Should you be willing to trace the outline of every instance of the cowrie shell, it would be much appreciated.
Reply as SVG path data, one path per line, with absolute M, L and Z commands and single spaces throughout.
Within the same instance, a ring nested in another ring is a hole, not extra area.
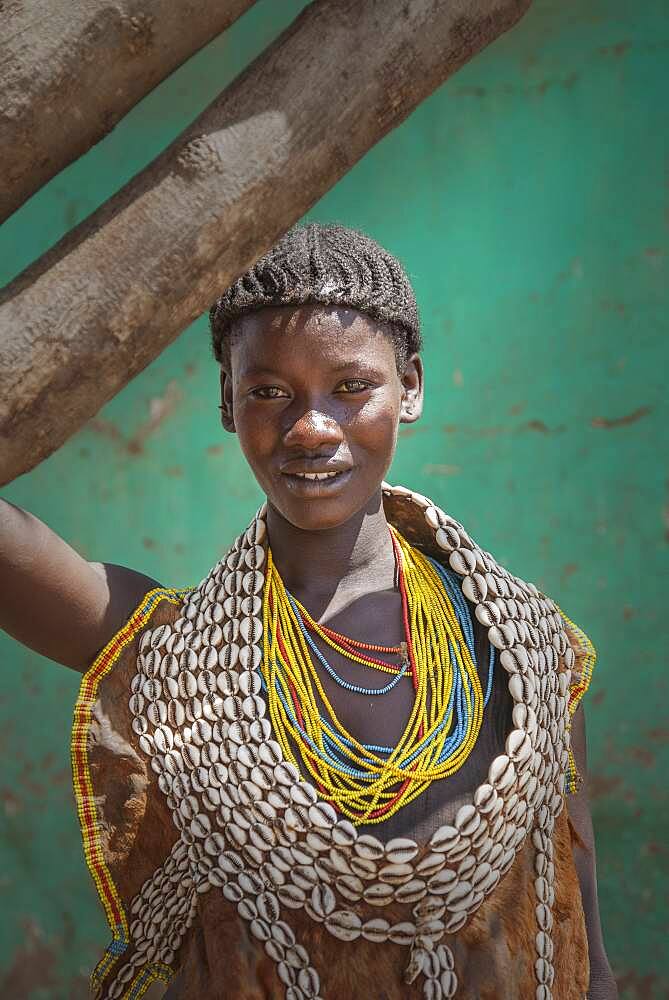
M 257 898 L 257 907 L 258 913 L 262 919 L 266 920 L 270 924 L 279 919 L 280 911 L 279 901 L 276 895 L 271 892 L 263 892 Z
M 240 621 L 239 629 L 245 642 L 250 643 L 257 643 L 262 635 L 263 627 L 262 622 L 259 618 L 252 616 L 246 616 Z M 236 636 L 231 637 L 236 639 Z
M 357 832 L 355 827 L 347 820 L 339 820 L 332 829 L 332 839 L 335 844 L 342 847 L 349 847 L 353 845 L 357 838 Z
M 445 911 L 445 904 L 442 898 L 432 895 L 428 895 L 417 903 L 413 910 L 414 916 L 421 922 L 432 919 L 440 919 L 443 915 Z
M 277 972 L 280 979 L 288 989 L 292 988 L 292 984 L 296 982 L 296 970 L 289 965 L 285 961 L 281 961 L 277 967 Z
M 318 884 L 312 890 L 310 898 L 313 910 L 323 919 L 335 910 L 336 903 L 335 896 L 329 886 Z
M 236 665 L 240 656 L 240 648 L 238 644 L 234 642 L 228 642 L 219 649 L 218 656 L 218 661 L 219 667 L 226 671 L 232 670 Z M 219 675 L 219 688 L 221 685 L 221 680 Z M 223 688 L 221 688 L 222 693 L 226 693 Z
M 476 866 L 476 859 L 474 855 L 470 853 L 463 858 L 458 866 L 457 871 L 458 878 L 463 879 L 469 879 L 470 873 Z
M 229 882 L 222 888 L 222 893 L 225 899 L 233 903 L 238 903 L 243 897 L 243 893 L 237 884 L 233 882 Z
M 499 791 L 503 790 L 511 785 L 515 778 L 515 768 L 508 756 L 504 754 L 495 758 L 490 765 L 488 775 L 489 783 Z
M 486 598 L 488 590 L 487 584 L 484 576 L 477 572 L 473 572 L 470 576 L 465 576 L 461 584 L 462 590 L 466 598 L 475 604 L 482 603 Z
M 386 857 L 389 862 L 398 864 L 411 862 L 415 857 L 418 852 L 418 846 L 414 840 L 407 838 L 398 837 L 392 839 L 386 843 L 385 850 Z
M 414 878 L 397 887 L 394 894 L 396 901 L 403 903 L 412 903 L 420 901 L 425 897 L 427 890 L 424 879 Z
M 211 832 L 211 822 L 209 818 L 206 814 L 200 813 L 193 818 L 190 825 L 190 831 L 195 837 L 204 838 Z
M 206 645 L 201 650 L 197 658 L 198 666 L 203 670 L 212 671 L 218 667 L 218 649 L 212 645 Z
M 245 920 L 250 921 L 256 918 L 257 914 L 257 909 L 255 905 L 250 899 L 242 898 L 238 904 L 237 909 L 240 916 Z
M 450 892 L 457 879 L 456 873 L 449 869 L 444 869 L 434 875 L 429 879 L 427 884 L 430 892 L 437 895 L 441 895 Z
M 438 546 L 445 551 L 452 553 L 459 548 L 461 541 L 460 537 L 457 531 L 453 526 L 446 524 L 435 531 L 435 540 Z
M 312 967 L 299 970 L 297 981 L 297 985 L 302 992 L 302 995 L 310 1000 L 317 997 L 320 987 L 320 980 L 318 974 Z
M 465 576 L 474 572 L 476 568 L 476 558 L 473 552 L 466 548 L 458 548 L 449 555 L 449 563 L 451 567 L 458 575 Z
M 260 664 L 262 657 L 262 649 L 257 645 L 248 645 L 241 647 L 239 653 L 239 661 L 243 669 L 249 671 L 257 670 Z
M 364 889 L 364 884 L 360 878 L 354 875 L 339 875 L 336 880 L 336 887 L 341 896 L 345 898 L 348 902 L 358 902 L 362 897 Z
M 554 977 L 554 971 L 551 964 L 541 957 L 535 961 L 535 975 L 540 984 L 544 984 L 550 987 L 552 984 Z
M 423 986 L 423 996 L 424 1000 L 443 1000 L 443 993 L 439 981 L 436 979 L 426 979 Z
M 277 894 L 279 899 L 282 903 L 290 908 L 297 909 L 302 907 L 306 900 L 306 894 L 301 888 L 294 884 L 287 883 L 278 887 Z
M 365 922 L 362 926 L 362 936 L 367 940 L 374 943 L 381 943 L 388 940 L 390 925 L 387 920 L 380 918 L 374 918 Z
M 376 906 L 383 906 L 388 904 L 393 898 L 394 894 L 392 886 L 382 883 L 373 883 L 365 888 L 363 895 L 364 900 L 371 905 Z
M 421 939 L 431 940 L 433 945 L 442 935 L 445 929 L 445 925 L 443 921 L 439 919 L 430 919 L 421 924 L 419 936 Z M 430 947 L 428 950 L 432 950 Z
M 389 933 L 389 938 L 393 943 L 405 946 L 411 944 L 415 937 L 416 933 L 416 927 L 412 922 L 405 921 L 391 926 Z
M 431 839 L 429 845 L 432 850 L 436 852 L 445 853 L 451 850 L 460 840 L 460 833 L 455 827 L 448 825 L 443 825 L 436 830 Z
M 484 783 L 477 788 L 474 797 L 474 802 L 479 811 L 485 815 L 491 811 L 498 796 L 496 791 L 492 785 L 488 783 Z
M 270 927 L 267 921 L 261 918 L 256 918 L 251 920 L 250 928 L 252 935 L 258 940 L 264 943 L 269 941 L 271 932 Z
M 500 662 L 504 669 L 509 673 L 525 673 L 529 667 L 529 659 L 526 649 L 521 645 L 516 645 L 508 649 L 503 650 L 500 656 Z
M 306 838 L 307 844 L 317 852 L 323 852 L 329 850 L 333 841 L 333 835 L 331 830 L 326 828 L 314 828 L 307 833 Z
M 414 872 L 413 865 L 396 863 L 382 866 L 378 872 L 379 879 L 383 882 L 392 885 L 401 885 L 410 880 Z
M 141 714 L 145 704 L 145 700 L 143 695 L 139 693 L 134 693 L 129 701 L 129 707 L 132 714 L 136 716 Z
M 446 895 L 445 902 L 449 909 L 456 910 L 465 908 L 472 896 L 473 896 L 471 883 L 466 880 L 455 882 L 455 884 Z
M 162 658 L 161 654 L 158 650 L 152 649 L 140 657 L 140 666 L 145 674 L 150 677 L 156 677 L 159 675 L 162 662 Z
M 456 994 L 458 983 L 457 977 L 452 969 L 443 971 L 440 976 L 439 981 L 443 995 L 447 1000 L 451 1000 Z
M 548 934 L 552 930 L 553 922 L 552 914 L 550 908 L 545 904 L 542 903 L 537 906 L 535 910 L 538 926 Z
M 290 791 L 291 798 L 295 804 L 304 807 L 308 807 L 316 802 L 317 798 L 317 794 L 314 787 L 304 782 L 300 782 L 291 786 Z
M 296 866 L 290 873 L 290 877 L 294 884 L 305 891 L 310 893 L 313 888 L 319 884 L 319 877 L 312 865 Z
M 485 627 L 489 628 L 498 624 L 501 622 L 501 610 L 493 603 L 489 601 L 475 605 L 475 615 L 478 621 Z
M 258 570 L 254 570 L 244 574 L 242 583 L 244 591 L 247 595 L 260 594 L 264 585 L 264 574 Z
M 321 828 L 331 828 L 337 820 L 337 815 L 334 809 L 329 803 L 323 802 L 317 802 L 309 807 L 309 817 L 314 826 Z M 290 782 L 297 780 L 299 777 L 295 771 L 295 775 Z
M 481 822 L 480 817 L 475 807 L 469 803 L 461 807 L 458 811 L 455 820 L 455 825 L 461 835 L 469 836 L 477 830 Z
M 358 837 L 354 845 L 354 850 L 358 856 L 365 859 L 374 861 L 379 860 L 384 857 L 385 851 L 384 845 L 375 837 L 371 835 L 365 834 Z
M 506 753 L 509 758 L 516 763 L 521 763 L 527 760 L 533 751 L 529 735 L 522 729 L 513 729 L 506 739 L 505 747 Z
M 510 648 L 517 640 L 515 631 L 509 624 L 500 624 L 489 627 L 488 634 L 489 642 L 499 650 L 504 650 Z
M 324 923 L 327 930 L 335 937 L 343 941 L 351 941 L 355 940 L 360 936 L 362 924 L 360 917 L 352 911 L 346 910 L 340 910 L 329 914 Z
M 439 509 L 433 506 L 429 506 L 424 513 L 425 521 L 433 530 L 437 530 L 440 526 Z
M 369 880 L 375 877 L 377 873 L 377 863 L 367 858 L 355 856 L 346 861 L 349 870 L 351 870 L 365 880 Z
M 416 873 L 428 877 L 434 874 L 445 866 L 445 858 L 443 854 L 430 852 L 421 859 L 415 866 Z
M 259 673 L 255 671 L 244 670 L 239 675 L 239 689 L 244 696 L 255 695 L 259 695 L 261 688 L 261 679 Z
M 276 866 L 270 862 L 264 862 L 259 867 L 260 873 L 264 880 L 266 885 L 276 890 L 285 885 L 285 874 Z

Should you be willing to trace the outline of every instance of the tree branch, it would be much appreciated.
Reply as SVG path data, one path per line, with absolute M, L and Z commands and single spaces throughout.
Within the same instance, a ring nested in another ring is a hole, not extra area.
M 3 78 L 0 101 L 0 223 L 52 177 L 103 138 L 134 105 L 195 52 L 228 27 L 251 6 L 256 0 L 132 0 L 121 5 L 91 0 L 26 0 L 3 11 L 0 41 L 0 72 Z
M 9 285 L 0 299 L 0 482 L 7 482 L 48 456 L 153 359 L 235 279 L 374 145 L 463 63 L 517 21 L 529 5 L 529 0 L 317 0 L 156 160 L 83 223 Z

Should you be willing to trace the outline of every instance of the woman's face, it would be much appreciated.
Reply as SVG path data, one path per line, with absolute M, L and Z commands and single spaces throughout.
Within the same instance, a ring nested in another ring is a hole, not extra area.
M 378 491 L 393 458 L 399 423 L 417 420 L 422 408 L 422 365 L 417 355 L 410 358 L 403 375 L 398 375 L 393 342 L 382 326 L 355 310 L 318 306 L 264 308 L 239 320 L 231 342 L 229 371 L 221 369 L 222 415 L 224 427 L 237 433 L 245 456 L 270 504 L 293 525 L 304 530 L 322 530 L 339 526 L 363 509 Z

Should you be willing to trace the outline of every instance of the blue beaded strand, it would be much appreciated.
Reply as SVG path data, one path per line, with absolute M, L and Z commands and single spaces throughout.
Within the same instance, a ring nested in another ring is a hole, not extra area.
M 404 762 L 398 766 L 401 771 L 408 771 L 413 760 L 438 736 L 449 721 L 455 717 L 454 728 L 445 741 L 436 764 L 441 764 L 458 751 L 466 736 L 468 712 L 465 685 L 471 702 L 474 692 L 470 678 L 463 678 L 458 671 L 454 671 L 453 684 L 447 708 L 443 719 L 431 734 L 423 739 Z M 329 721 L 321 716 L 324 749 L 320 748 L 299 723 L 292 701 L 287 699 L 277 679 L 275 689 L 294 728 L 300 729 L 303 739 L 319 759 L 355 780 L 369 782 L 376 780 L 376 775 L 354 768 L 343 759 L 341 750 L 336 743 L 336 738 L 351 750 L 355 749 L 352 741 L 335 732 Z M 435 560 L 427 557 L 437 573 L 455 610 L 472 661 L 476 663 L 474 633 L 469 607 L 460 588 L 460 578 Z M 338 685 L 350 692 L 374 696 L 387 693 L 395 687 L 406 673 L 408 665 L 406 659 L 397 675 L 382 688 L 368 688 L 353 684 L 341 678 L 315 644 L 305 625 L 294 598 L 286 593 L 301 631 L 310 649 L 327 672 Z M 487 681 L 484 699 L 484 709 L 488 703 L 491 694 L 496 656 L 495 648 L 490 643 Z M 367 753 L 390 755 L 396 748 L 372 744 L 361 744 Z M 449 639 L 449 654 L 451 662 L 455 659 L 452 644 Z M 372 766 L 378 762 L 369 757 L 367 762 Z M 262 688 L 268 690 L 262 676 Z
M 400 670 L 391 682 L 380 688 L 368 688 L 353 684 L 340 677 L 315 644 L 305 625 L 294 598 L 287 591 L 287 597 L 295 615 L 302 634 L 313 653 L 328 673 L 338 685 L 349 691 L 365 695 L 377 696 L 385 694 L 394 688 L 405 675 L 409 662 L 405 659 Z

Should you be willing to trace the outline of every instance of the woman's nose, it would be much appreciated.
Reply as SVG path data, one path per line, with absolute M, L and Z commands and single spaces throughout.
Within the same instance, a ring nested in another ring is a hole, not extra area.
M 318 409 L 311 408 L 304 411 L 292 424 L 284 435 L 284 444 L 289 447 L 299 447 L 309 450 L 313 450 L 323 445 L 339 444 L 343 439 L 341 428 L 337 421 L 327 414 Z

